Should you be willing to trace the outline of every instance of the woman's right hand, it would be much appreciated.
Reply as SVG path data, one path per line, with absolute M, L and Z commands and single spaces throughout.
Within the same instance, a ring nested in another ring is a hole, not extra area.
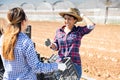
M 51 43 L 50 48 L 50 49 L 55 50 L 57 50 L 57 47 L 55 43 Z

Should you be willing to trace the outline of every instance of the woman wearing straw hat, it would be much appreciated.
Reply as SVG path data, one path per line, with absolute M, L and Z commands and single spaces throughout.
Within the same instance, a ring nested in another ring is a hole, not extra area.
M 62 60 L 65 57 L 71 57 L 71 61 L 72 60 L 74 64 L 76 69 L 77 69 L 79 76 L 79 80 L 80 78 L 82 73 L 81 60 L 80 56 L 79 51 L 80 46 L 82 37 L 86 34 L 90 33 L 93 29 L 95 26 L 95 25 L 89 18 L 82 14 L 80 14 L 80 11 L 76 8 L 71 8 L 67 11 L 65 12 L 61 12 L 58 14 L 64 18 L 64 23 L 65 23 L 61 28 L 56 31 L 56 35 L 55 36 L 54 41 L 50 46 L 51 49 L 58 51 L 58 54 Z M 76 26 L 75 24 L 78 22 L 82 21 L 83 19 L 86 23 L 86 25 L 84 26 Z

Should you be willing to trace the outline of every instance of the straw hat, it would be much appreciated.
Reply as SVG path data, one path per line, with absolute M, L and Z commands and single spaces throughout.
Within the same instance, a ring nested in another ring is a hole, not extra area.
M 60 12 L 59 15 L 63 17 L 66 13 L 67 14 L 75 17 L 76 19 L 77 17 L 78 22 L 81 21 L 82 21 L 82 19 L 80 15 L 80 11 L 76 8 L 70 8 L 68 11 L 64 12 Z

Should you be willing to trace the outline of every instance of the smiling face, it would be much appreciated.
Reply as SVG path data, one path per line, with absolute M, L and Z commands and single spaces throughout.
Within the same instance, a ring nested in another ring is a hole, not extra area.
M 65 14 L 63 17 L 64 18 L 64 22 L 66 26 L 67 27 L 72 28 L 73 26 L 77 21 L 77 19 L 73 16 Z

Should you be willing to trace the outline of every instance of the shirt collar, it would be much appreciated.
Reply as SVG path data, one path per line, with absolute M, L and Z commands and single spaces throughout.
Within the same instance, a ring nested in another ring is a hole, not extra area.
M 74 25 L 71 31 L 71 32 L 76 31 L 76 27 L 77 29 L 76 25 Z M 60 31 L 64 32 L 64 28 L 67 27 L 65 25 L 61 27 L 60 30 Z

